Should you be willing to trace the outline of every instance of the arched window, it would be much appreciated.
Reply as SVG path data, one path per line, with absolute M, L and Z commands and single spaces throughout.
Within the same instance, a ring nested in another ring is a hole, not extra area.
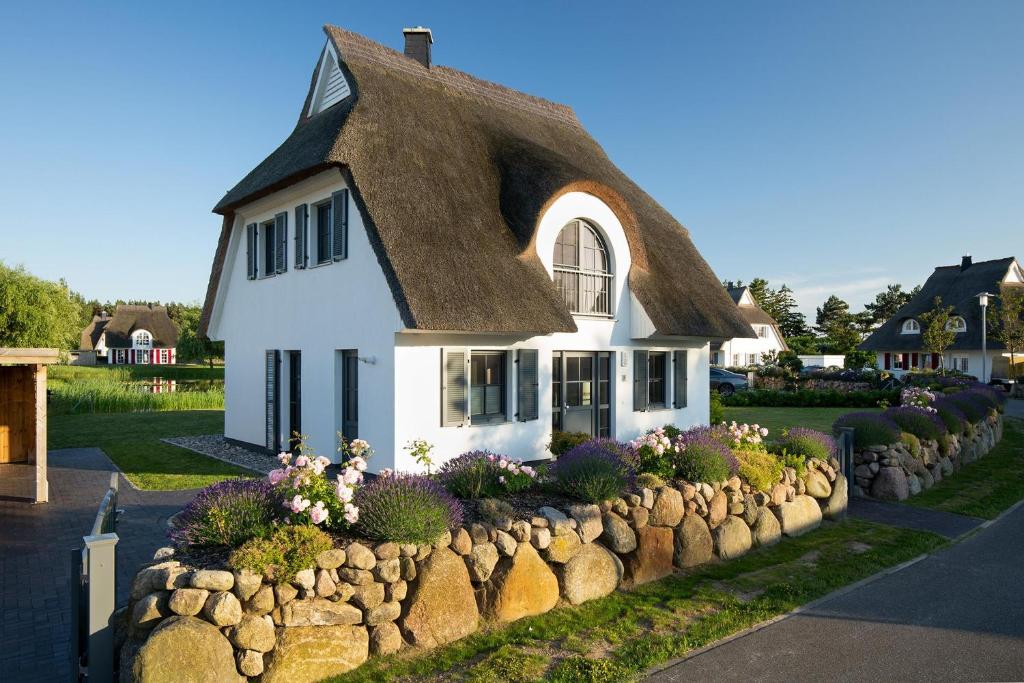
M 144 330 L 139 330 L 133 333 L 133 346 L 137 349 L 148 349 L 152 347 L 152 338 L 149 332 Z
M 562 228 L 555 242 L 553 260 L 555 283 L 571 313 L 587 315 L 612 316 L 612 306 L 613 276 L 608 249 L 596 228 L 582 220 L 574 220 Z
M 910 319 L 905 320 L 902 326 L 902 334 L 920 334 L 920 326 L 919 322 L 914 319 L 910 318 Z
M 946 327 L 947 330 L 956 332 L 957 333 L 962 333 L 967 331 L 966 323 L 965 319 L 959 316 L 954 316 L 948 320 Z

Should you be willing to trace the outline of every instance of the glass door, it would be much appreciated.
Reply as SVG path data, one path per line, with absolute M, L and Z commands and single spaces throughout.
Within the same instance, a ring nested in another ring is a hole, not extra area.
M 553 354 L 552 380 L 553 384 L 552 415 L 552 426 L 555 431 L 578 432 L 605 437 L 610 436 L 611 352 L 578 352 L 560 351 Z

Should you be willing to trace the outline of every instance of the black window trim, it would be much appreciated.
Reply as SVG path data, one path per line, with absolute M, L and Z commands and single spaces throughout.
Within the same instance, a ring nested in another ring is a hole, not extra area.
M 315 218 L 315 228 L 312 232 L 314 237 L 311 241 L 315 243 L 315 259 L 311 253 L 310 255 L 308 268 L 315 268 L 325 266 L 334 263 L 334 259 L 332 251 L 333 239 L 333 225 L 334 221 L 332 196 L 309 203 L 311 204 L 310 218 Z M 322 257 L 320 251 L 320 207 L 327 206 L 331 212 L 331 216 L 328 222 L 327 239 L 327 254 L 326 258 Z
M 263 267 L 257 273 L 257 279 L 266 279 L 274 277 L 277 273 L 277 265 L 276 261 L 277 251 L 277 243 L 275 217 L 258 222 L 256 246 L 258 267 Z M 273 257 L 273 264 L 267 262 L 268 249 Z
M 647 408 L 648 412 L 666 410 L 671 410 L 672 406 L 669 400 L 669 364 L 670 352 L 663 350 L 648 350 L 648 362 L 647 385 L 648 395 Z M 663 358 L 662 373 L 660 380 L 662 388 L 661 401 L 655 402 L 651 394 L 652 386 L 654 384 L 651 371 L 653 358 L 656 356 Z

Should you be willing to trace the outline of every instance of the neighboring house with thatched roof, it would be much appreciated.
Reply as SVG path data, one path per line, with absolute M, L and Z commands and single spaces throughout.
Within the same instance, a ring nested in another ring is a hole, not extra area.
M 989 322 L 989 337 L 986 342 L 987 360 L 982 378 L 982 311 L 978 297 L 980 293 L 998 294 L 1003 287 L 1024 286 L 1024 273 L 1019 262 L 1012 257 L 974 263 L 970 255 L 965 255 L 959 265 L 936 267 L 917 295 L 870 335 L 858 348 L 876 352 L 878 367 L 899 375 L 914 369 L 953 369 L 976 376 L 986 383 L 993 377 L 1004 378 L 1009 376 L 1009 355 L 1001 344 L 991 337 L 991 318 Z M 956 332 L 954 341 L 942 356 L 927 352 L 922 341 L 923 322 L 919 316 L 933 310 L 936 297 L 941 298 L 942 306 L 952 306 L 954 315 L 949 327 Z
M 753 333 L 680 224 L 613 164 L 568 108 L 431 63 L 432 32 L 421 28 L 405 30 L 405 54 L 330 25 L 295 129 L 282 144 L 223 197 L 214 210 L 224 217 L 200 331 L 226 343 L 226 438 L 276 451 L 287 447 L 293 434 L 305 434 L 313 451 L 336 459 L 336 434 L 367 439 L 378 451 L 370 468 L 418 469 L 405 446 L 416 438 L 434 443 L 436 463 L 471 449 L 486 448 L 526 460 L 544 459 L 554 429 L 627 439 L 669 422 L 684 427 L 709 421 L 708 344 Z
M 726 290 L 743 318 L 752 328 L 756 337 L 739 337 L 712 344 L 710 354 L 710 365 L 721 367 L 735 367 L 758 366 L 763 364 L 767 355 L 789 350 L 777 321 L 759 307 L 748 286 L 734 286 L 730 283 Z
M 106 311 L 96 315 L 82 333 L 80 347 L 77 353 L 78 364 L 91 364 L 87 359 L 94 359 L 92 363 L 125 364 L 146 364 L 163 365 L 176 363 L 176 346 L 179 334 L 176 326 L 170 318 L 165 307 L 149 305 L 128 305 L 122 304 L 117 306 L 113 316 L 109 316 Z

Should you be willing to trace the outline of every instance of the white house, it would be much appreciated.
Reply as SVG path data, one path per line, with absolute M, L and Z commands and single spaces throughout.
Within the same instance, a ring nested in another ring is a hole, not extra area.
M 562 429 L 627 439 L 667 422 L 685 426 L 708 422 L 708 344 L 749 332 L 749 327 L 694 247 L 686 230 L 614 166 L 568 108 L 490 83 L 431 62 L 432 35 L 428 29 L 405 29 L 405 55 L 331 25 L 297 124 L 290 137 L 225 196 L 214 210 L 224 217 L 201 325 L 209 337 L 226 342 L 226 438 L 277 452 L 295 433 L 306 435 L 313 451 L 337 459 L 336 434 L 367 439 L 377 451 L 370 468 L 417 469 L 405 445 L 415 438 L 431 442 L 438 463 L 471 449 L 484 448 L 526 460 L 545 458 L 553 430 Z
M 176 363 L 176 345 L 180 333 L 163 306 L 121 304 L 116 307 L 114 315 L 110 317 L 105 311 L 95 316 L 81 334 L 80 348 L 77 354 L 80 364 L 104 363 L 115 364 L 141 364 L 164 365 Z
M 987 359 L 982 363 L 982 309 L 977 295 L 981 293 L 998 294 L 1005 288 L 1024 286 L 1024 274 L 1018 261 L 1013 257 L 974 263 L 970 255 L 965 255 L 959 265 L 936 267 L 918 294 L 863 342 L 859 348 L 876 352 L 879 367 L 898 375 L 914 369 L 954 369 L 977 377 L 987 383 L 992 377 L 1005 378 L 1009 376 L 1009 355 L 1001 344 L 991 337 L 991 326 L 986 344 Z M 923 322 L 919 316 L 933 309 L 936 297 L 940 298 L 943 306 L 953 306 L 954 317 L 949 321 L 949 329 L 955 331 L 954 342 L 941 356 L 926 351 L 922 339 Z
M 742 317 L 752 328 L 755 336 L 736 337 L 711 346 L 711 365 L 721 367 L 740 367 L 762 365 L 767 354 L 789 350 L 778 324 L 771 316 L 758 306 L 748 287 L 742 286 L 736 287 L 730 286 L 725 289 L 736 305 Z

